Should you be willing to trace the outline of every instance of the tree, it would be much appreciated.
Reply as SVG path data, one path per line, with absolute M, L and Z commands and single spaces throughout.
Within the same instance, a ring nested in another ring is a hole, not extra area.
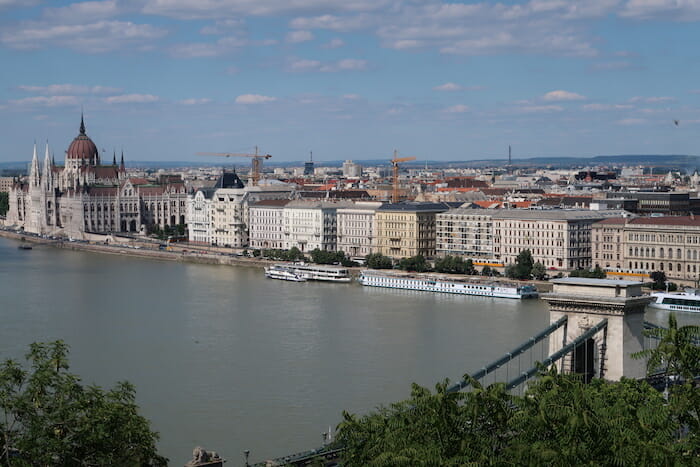
M 664 271 L 654 271 L 650 273 L 650 277 L 653 282 L 652 289 L 657 290 L 665 290 L 666 286 L 667 277 Z
M 534 262 L 530 250 L 527 249 L 520 252 L 516 259 L 515 263 L 506 267 L 506 275 L 510 278 L 523 280 L 530 279 Z
M 430 268 L 424 257 L 421 255 L 411 257 L 407 258 L 402 258 L 399 262 L 399 268 L 407 271 L 424 272 L 428 271 Z
M 607 276 L 605 272 L 601 269 L 599 265 L 595 265 L 597 266 L 592 270 L 579 269 L 571 271 L 569 274 L 570 277 L 577 277 L 590 278 L 605 279 Z
M 393 266 L 393 262 L 391 258 L 380 253 L 372 253 L 366 256 L 365 264 L 370 268 L 375 269 L 391 269 Z
M 0 412 L 5 414 L 0 421 L 0 465 L 124 465 L 161 466 L 167 464 L 167 459 L 157 454 L 156 445 L 158 434 L 150 430 L 149 422 L 137 412 L 134 387 L 126 382 L 117 383 L 116 387 L 106 391 L 96 386 L 82 386 L 79 377 L 68 372 L 68 346 L 61 341 L 50 343 L 33 343 L 26 357 L 30 364 L 30 369 L 26 370 L 13 360 L 7 360 L 0 365 Z
M 460 257 L 450 255 L 446 255 L 446 256 L 439 258 L 435 261 L 434 267 L 435 271 L 440 273 L 463 274 L 465 271 L 465 265 L 464 260 Z
M 2 216 L 6 215 L 6 214 L 9 209 L 9 193 L 5 192 L 0 192 L 0 215 Z
M 543 280 L 545 279 L 547 274 L 545 266 L 541 263 L 540 262 L 536 262 L 533 266 L 531 272 L 532 276 L 536 279 L 539 280 Z

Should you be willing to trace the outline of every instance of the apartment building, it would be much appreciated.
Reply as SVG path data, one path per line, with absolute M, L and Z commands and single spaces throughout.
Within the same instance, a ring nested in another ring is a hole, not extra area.
M 492 211 L 483 209 L 457 208 L 436 215 L 436 246 L 437 254 L 441 256 L 450 255 L 460 256 L 470 259 L 494 259 L 493 226 Z
M 377 208 L 376 215 L 377 237 L 376 252 L 395 258 L 403 258 L 421 255 L 427 258 L 435 257 L 436 251 L 436 215 L 449 210 L 451 206 L 446 203 L 422 203 L 405 202 L 393 204 L 387 204 Z
M 303 252 L 311 251 L 317 248 L 326 251 L 337 251 L 337 228 L 336 209 L 352 206 L 352 202 L 326 202 L 297 200 L 289 202 L 284 208 L 282 214 L 282 224 L 284 239 L 284 249 L 296 247 Z
M 357 202 L 351 207 L 341 208 L 337 209 L 337 247 L 338 251 L 343 251 L 348 257 L 364 257 L 373 252 L 376 246 L 377 235 L 376 210 L 383 205 L 381 202 Z
M 592 230 L 593 240 L 593 262 L 604 268 L 617 268 L 633 272 L 649 273 L 655 271 L 663 271 L 669 280 L 696 286 L 700 278 L 700 219 L 693 216 L 664 216 L 662 217 L 646 217 L 630 219 L 608 219 L 595 223 Z
M 285 237 L 283 231 L 284 216 L 283 213 L 285 207 L 291 200 L 263 200 L 254 204 L 249 207 L 249 241 L 250 247 L 257 249 L 284 249 Z

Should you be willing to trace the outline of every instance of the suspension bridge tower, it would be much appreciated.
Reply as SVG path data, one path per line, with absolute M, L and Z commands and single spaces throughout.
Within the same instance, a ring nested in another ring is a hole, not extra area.
M 550 324 L 566 316 L 568 323 L 549 337 L 550 355 L 585 334 L 590 336 L 578 343 L 572 352 L 568 353 L 557 362 L 559 369 L 563 372 L 581 373 L 588 382 L 593 376 L 615 381 L 623 377 L 632 378 L 641 378 L 645 376 L 645 361 L 631 358 L 632 353 L 643 350 L 644 308 L 652 299 L 642 294 L 642 283 L 632 281 L 582 278 L 565 278 L 553 280 L 553 291 L 542 295 L 543 299 L 548 302 L 550 309 Z M 594 334 L 590 331 L 595 329 L 599 329 Z

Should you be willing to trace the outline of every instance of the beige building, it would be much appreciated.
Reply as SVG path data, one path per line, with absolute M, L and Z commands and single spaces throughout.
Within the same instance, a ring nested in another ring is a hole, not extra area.
M 377 235 L 376 210 L 383 205 L 381 202 L 357 202 L 351 207 L 337 209 L 337 247 L 338 251 L 343 251 L 348 257 L 364 257 L 373 252 L 376 247 Z
M 14 182 L 14 178 L 12 177 L 0 177 L 0 192 L 4 192 L 9 193 L 12 187 Z
M 488 210 L 465 208 L 457 208 L 436 215 L 436 244 L 437 254 L 441 256 L 450 255 L 461 256 L 468 259 L 494 259 L 493 224 L 492 212 Z
M 553 270 L 568 270 L 591 267 L 591 228 L 595 222 L 608 217 L 622 215 L 622 211 L 548 210 L 488 209 L 457 208 L 437 215 L 437 247 L 439 255 L 459 255 L 467 259 L 480 260 L 488 260 L 506 265 L 514 263 L 518 255 L 524 250 L 530 250 L 534 260 Z
M 395 258 L 403 258 L 421 255 L 427 258 L 433 258 L 436 253 L 436 214 L 449 210 L 450 206 L 444 203 L 420 203 L 404 202 L 406 203 L 388 204 L 384 205 L 376 210 L 377 239 L 376 252 Z
M 663 271 L 669 280 L 695 286 L 700 280 L 700 219 L 693 216 L 663 216 L 628 219 L 609 219 L 596 223 L 593 227 L 593 262 L 604 268 L 618 268 L 624 272 L 649 274 L 654 271 Z M 619 244 L 613 244 L 620 238 Z

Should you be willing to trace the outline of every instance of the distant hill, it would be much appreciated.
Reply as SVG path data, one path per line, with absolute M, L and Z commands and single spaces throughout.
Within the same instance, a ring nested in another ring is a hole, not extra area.
M 700 156 L 688 155 L 599 155 L 592 157 L 537 157 L 513 159 L 512 166 L 518 168 L 539 167 L 562 168 L 570 168 L 605 165 L 609 166 L 636 165 L 648 165 L 678 170 L 689 170 L 700 169 Z M 209 162 L 197 161 L 137 161 L 127 160 L 127 166 L 134 168 L 168 169 L 188 167 L 234 167 L 240 169 L 245 169 L 249 168 L 249 163 L 232 163 L 228 161 Z M 507 159 L 479 159 L 481 160 L 453 161 L 421 160 L 402 163 L 402 167 L 423 167 L 427 165 L 434 168 L 461 167 L 476 168 L 495 167 L 502 168 L 507 165 Z M 21 162 L 0 162 L 0 172 L 9 172 L 26 171 L 29 161 Z M 268 168 L 281 167 L 302 167 L 306 161 L 265 161 L 264 166 Z M 389 159 L 353 159 L 354 162 L 364 166 L 390 166 Z M 344 161 L 340 160 L 314 161 L 315 167 L 341 167 Z

